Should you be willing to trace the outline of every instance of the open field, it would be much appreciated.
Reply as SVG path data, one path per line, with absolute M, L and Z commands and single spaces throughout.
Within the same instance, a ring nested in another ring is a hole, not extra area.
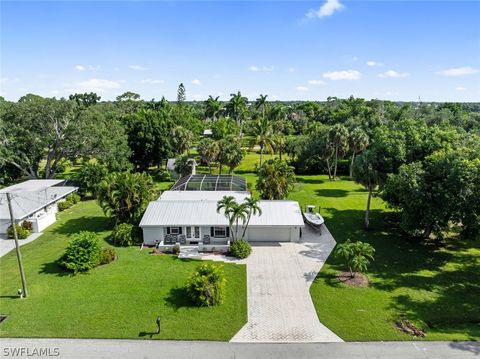
M 11 252 L 0 260 L 0 314 L 8 314 L 8 319 L 0 325 L 0 335 L 4 337 L 60 337 L 83 338 L 134 338 L 228 340 L 246 323 L 246 274 L 244 265 L 226 264 L 227 290 L 225 303 L 216 308 L 198 308 L 190 305 L 186 299 L 183 287 L 188 276 L 200 261 L 181 260 L 169 255 L 155 256 L 148 254 L 148 248 L 140 252 L 139 247 L 116 248 L 119 258 L 110 264 L 96 268 L 89 273 L 75 276 L 66 275 L 55 262 L 62 254 L 71 234 L 84 230 L 95 231 L 106 241 L 110 231 L 109 222 L 104 216 L 99 206 L 93 200 L 80 203 L 59 215 L 59 220 L 36 241 L 21 247 L 22 251 L 30 297 L 21 300 L 15 295 L 20 284 L 15 253 Z M 151 335 L 156 329 L 155 318 L 161 316 L 161 335 Z

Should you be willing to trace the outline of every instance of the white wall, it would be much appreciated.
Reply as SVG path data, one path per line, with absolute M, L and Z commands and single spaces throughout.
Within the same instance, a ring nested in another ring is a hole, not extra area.
M 144 227 L 143 230 L 143 243 L 147 245 L 154 245 L 156 240 L 162 240 L 164 236 L 164 232 L 162 227 Z
M 47 213 L 46 213 L 42 216 L 36 218 L 36 220 L 32 220 L 33 230 L 33 232 L 41 232 L 56 221 L 56 211 L 52 211 Z

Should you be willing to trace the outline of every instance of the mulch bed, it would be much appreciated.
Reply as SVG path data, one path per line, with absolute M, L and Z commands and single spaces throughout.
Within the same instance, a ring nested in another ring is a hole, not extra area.
M 341 282 L 352 287 L 358 287 L 356 288 L 366 287 L 369 285 L 369 281 L 367 276 L 361 273 L 355 273 L 355 277 L 351 277 L 351 276 L 350 272 L 342 272 L 337 275 L 337 279 Z
M 422 329 L 417 328 L 413 323 L 406 319 L 400 319 L 402 320 L 397 320 L 395 324 L 397 328 L 403 332 L 415 337 L 425 337 L 426 335 L 424 330 Z

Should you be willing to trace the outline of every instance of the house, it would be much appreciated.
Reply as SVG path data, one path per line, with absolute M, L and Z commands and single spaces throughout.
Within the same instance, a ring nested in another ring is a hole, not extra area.
M 26 220 L 32 223 L 32 232 L 40 232 L 56 221 L 57 203 L 64 200 L 66 196 L 76 191 L 79 188 L 70 186 L 64 186 L 65 180 L 29 180 L 24 182 L 7 187 L 0 190 L 0 233 L 6 233 L 11 223 L 7 197 L 8 192 L 11 197 L 11 203 L 15 221 L 20 223 Z
M 140 226 L 143 230 L 144 244 L 149 245 L 161 244 L 168 238 L 181 236 L 185 242 L 181 244 L 205 245 L 205 239 L 212 245 L 228 245 L 229 240 L 232 236 L 227 219 L 222 211 L 217 212 L 217 202 L 225 196 L 233 196 L 239 204 L 252 195 L 247 189 L 246 179 L 242 177 L 229 175 L 216 175 L 198 174 L 184 177 L 178 180 L 169 191 L 163 192 L 159 199 L 150 203 L 141 221 Z M 245 234 L 244 238 L 251 242 L 272 242 L 299 241 L 304 223 L 301 210 L 298 202 L 287 200 L 263 200 L 258 203 L 263 215 L 252 215 L 251 219 Z M 240 224 L 237 239 L 243 232 L 243 228 Z

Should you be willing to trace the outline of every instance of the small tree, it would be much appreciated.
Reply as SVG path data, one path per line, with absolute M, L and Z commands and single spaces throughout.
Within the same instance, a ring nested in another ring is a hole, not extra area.
M 349 240 L 343 243 L 338 245 L 336 251 L 336 256 L 341 257 L 345 260 L 347 266 L 350 272 L 351 277 L 353 278 L 357 272 L 362 273 L 366 272 L 371 260 L 374 260 L 374 254 L 375 250 L 370 244 L 360 241 L 352 242 Z
M 73 272 L 74 274 L 87 271 L 99 265 L 101 253 L 101 246 L 98 237 L 94 232 L 83 231 L 73 236 L 73 240 L 68 243 L 65 253 L 59 263 L 66 269 Z
M 133 234 L 133 225 L 129 223 L 122 223 L 115 226 L 112 232 L 112 239 L 113 243 L 123 246 L 129 246 L 133 244 L 134 243 Z
M 108 170 L 106 166 L 100 163 L 96 162 L 88 162 L 82 166 L 79 172 L 78 178 L 80 190 L 83 195 L 91 193 L 93 197 L 96 197 L 98 192 L 99 186 L 108 173 Z
M 258 175 L 258 179 L 256 184 L 256 188 L 260 193 L 262 199 L 274 200 L 285 199 L 293 188 L 295 183 L 295 175 L 292 167 L 287 164 L 286 162 L 279 159 L 270 159 L 259 168 Z
M 208 264 L 202 264 L 192 273 L 187 282 L 187 292 L 191 300 L 198 306 L 212 306 L 220 304 L 223 301 L 225 293 L 226 280 L 222 266 L 216 265 L 210 263 Z
M 208 138 L 201 140 L 197 147 L 197 149 L 202 159 L 202 160 L 206 162 L 209 168 L 209 173 L 212 173 L 212 162 L 217 158 L 220 151 L 220 149 L 218 143 L 211 139 Z

